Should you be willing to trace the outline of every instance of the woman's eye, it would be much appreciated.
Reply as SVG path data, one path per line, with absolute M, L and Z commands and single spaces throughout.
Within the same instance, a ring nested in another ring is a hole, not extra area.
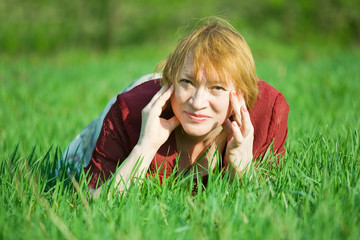
M 183 83 L 188 84 L 192 84 L 192 81 L 187 79 L 181 79 L 180 82 Z
M 213 90 L 220 91 L 226 91 L 226 89 L 224 87 L 220 86 L 213 86 L 211 87 Z

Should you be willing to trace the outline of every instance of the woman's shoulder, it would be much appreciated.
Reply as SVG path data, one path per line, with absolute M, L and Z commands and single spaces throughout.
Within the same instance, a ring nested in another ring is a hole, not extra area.
M 265 81 L 261 79 L 258 79 L 258 83 L 259 93 L 258 100 L 261 97 L 269 97 L 267 98 L 275 97 L 279 94 L 281 94 L 282 93 Z
M 146 106 L 153 96 L 160 88 L 160 82 L 156 80 L 150 80 L 139 85 L 125 92 L 118 94 L 115 103 L 111 107 L 104 120 L 103 124 L 107 126 L 111 132 L 117 136 L 113 138 L 123 139 L 121 141 L 125 139 L 126 144 L 128 145 L 128 149 L 132 149 L 135 145 L 138 139 L 140 133 L 141 125 L 141 112 L 145 105 Z
M 124 110 L 128 109 L 127 110 L 132 113 L 141 113 L 141 110 L 145 107 L 155 94 L 159 91 L 161 87 L 160 83 L 160 79 L 155 79 L 153 80 L 147 81 L 135 87 L 128 91 L 118 94 L 117 99 L 120 108 Z
M 287 103 L 285 98 L 282 93 L 263 80 L 259 79 L 258 85 L 259 89 L 259 94 L 256 101 L 254 106 L 250 112 L 250 116 L 253 124 L 255 128 L 264 129 L 268 129 L 268 127 L 275 115 L 280 116 L 287 119 L 287 116 L 289 111 L 289 107 Z
M 134 99 L 143 100 L 149 99 L 150 100 L 155 93 L 159 91 L 161 87 L 160 83 L 161 79 L 154 79 L 142 83 L 136 86 L 125 92 L 118 94 L 118 98 L 121 98 L 127 101 L 130 101 Z
M 254 109 L 261 108 L 259 109 L 265 110 L 264 108 L 272 109 L 275 103 L 278 104 L 282 104 L 287 105 L 287 103 L 285 98 L 281 92 L 262 79 L 259 79 L 258 83 L 259 93 L 257 100 L 254 106 Z

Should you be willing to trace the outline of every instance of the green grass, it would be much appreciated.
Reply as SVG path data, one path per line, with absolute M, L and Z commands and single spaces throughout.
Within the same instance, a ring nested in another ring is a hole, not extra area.
M 0 174 L 0 239 L 9 239 L 203 239 L 360 239 L 360 123 L 360 73 L 358 69 L 360 51 L 355 48 L 334 49 L 315 46 L 283 46 L 279 44 L 252 44 L 256 61 L 258 75 L 283 92 L 290 106 L 289 133 L 286 145 L 287 153 L 282 166 L 274 166 L 270 171 L 266 169 L 266 161 L 247 173 L 241 180 L 230 181 L 227 177 L 212 176 L 206 189 L 192 193 L 193 182 L 188 179 L 173 181 L 173 177 L 160 187 L 154 180 L 145 180 L 141 187 L 133 186 L 125 196 L 108 198 L 105 194 L 97 202 L 87 197 L 85 180 L 78 186 L 65 177 L 53 178 L 53 164 L 60 152 L 83 127 L 99 114 L 109 99 L 134 79 L 153 70 L 159 60 L 167 55 L 171 47 L 143 46 L 103 53 L 83 50 L 72 50 L 47 56 L 0 56 Z

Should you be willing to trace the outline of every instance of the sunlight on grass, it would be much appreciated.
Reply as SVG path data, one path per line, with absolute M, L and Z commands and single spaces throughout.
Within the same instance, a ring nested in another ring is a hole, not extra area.
M 74 50 L 50 56 L 2 57 L 0 99 L 2 104 L 0 114 L 0 169 L 1 177 L 0 232 L 3 239 L 97 239 L 101 238 L 120 239 L 261 239 L 265 238 L 282 239 L 360 239 L 359 227 L 360 199 L 360 140 L 359 87 L 360 73 L 358 69 L 360 54 L 358 50 L 350 49 L 329 52 L 326 56 L 321 49 L 305 56 L 291 46 L 280 46 L 272 52 L 284 52 L 276 56 L 270 56 L 259 47 L 254 46 L 258 75 L 283 92 L 290 106 L 289 133 L 286 145 L 287 153 L 283 162 L 269 169 L 268 163 L 271 157 L 255 165 L 240 179 L 230 180 L 226 173 L 217 172 L 211 173 L 206 188 L 202 188 L 201 183 L 192 181 L 192 175 L 182 178 L 172 175 L 161 186 L 156 178 L 144 179 L 142 186 L 131 186 L 123 197 L 104 194 L 96 202 L 88 196 L 85 173 L 74 182 L 63 173 L 54 178 L 54 164 L 61 152 L 76 134 L 101 112 L 109 99 L 138 77 L 153 71 L 157 63 L 168 54 L 168 48 L 155 51 L 155 46 L 143 46 L 132 49 L 101 53 Z

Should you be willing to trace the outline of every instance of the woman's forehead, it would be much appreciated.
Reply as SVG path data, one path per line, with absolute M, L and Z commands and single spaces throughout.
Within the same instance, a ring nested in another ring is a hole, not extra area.
M 183 65 L 180 70 L 180 75 L 184 75 L 188 77 L 194 77 L 194 66 L 193 61 L 188 61 L 187 59 L 189 58 L 186 58 Z
M 202 77 L 208 77 L 208 74 L 214 75 L 210 77 L 212 78 L 218 78 L 217 73 L 212 67 L 208 66 L 204 66 L 206 65 L 202 62 L 196 63 L 195 64 L 194 59 L 192 54 L 188 54 L 184 61 L 184 63 L 181 69 L 180 70 L 180 75 L 187 77 L 195 78 Z M 200 67 L 195 67 L 198 66 Z M 200 73 L 200 77 L 199 75 Z
M 185 57 L 184 62 L 180 70 L 180 74 L 181 73 L 192 75 L 194 74 L 194 58 L 192 53 L 190 53 Z
M 197 81 L 201 81 L 205 80 L 210 82 L 213 83 L 221 83 L 227 85 L 232 85 L 232 81 L 230 81 L 229 76 L 219 76 L 222 74 L 219 74 L 217 70 L 211 64 L 205 65 L 204 63 L 200 63 L 199 66 L 201 67 L 196 68 L 196 65 L 193 60 L 193 57 L 190 56 L 186 58 L 183 65 L 181 69 L 180 68 L 179 77 L 182 78 L 191 79 Z

